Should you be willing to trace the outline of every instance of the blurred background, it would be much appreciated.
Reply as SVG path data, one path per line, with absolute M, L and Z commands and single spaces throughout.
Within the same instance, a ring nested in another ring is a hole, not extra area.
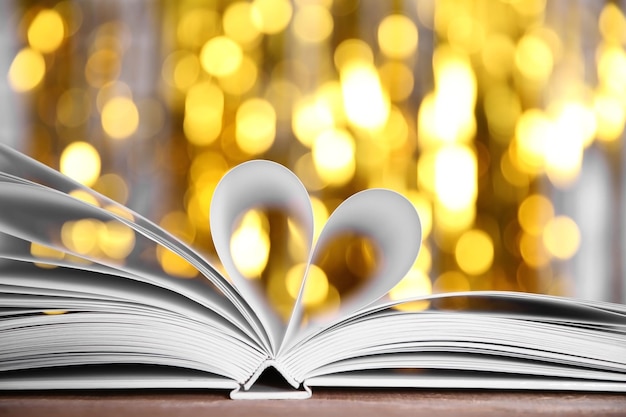
M 271 159 L 288 167 L 299 176 L 310 193 L 318 232 L 334 208 L 347 197 L 366 188 L 386 187 L 404 194 L 416 207 L 423 225 L 423 246 L 414 267 L 389 296 L 395 298 L 453 290 L 518 290 L 626 303 L 626 215 L 626 181 L 624 139 L 626 112 L 626 1 L 566 0 L 180 0 L 135 0 L 33 1 L 3 0 L 0 9 L 0 140 L 145 215 L 215 260 L 208 220 L 211 197 L 218 180 L 229 168 L 249 159 Z M 261 279 L 274 305 L 289 304 L 297 292 L 301 271 L 298 236 L 279 214 L 254 209 L 245 215 L 230 241 L 239 269 L 250 279 Z M 344 293 L 370 275 L 377 261 L 375 244 L 360 236 L 338 240 L 312 272 L 304 301 L 309 309 L 336 304 Z M 177 257 L 157 253 L 154 257 L 166 274 L 189 279 L 197 273 Z M 288 255 L 295 265 L 270 268 Z

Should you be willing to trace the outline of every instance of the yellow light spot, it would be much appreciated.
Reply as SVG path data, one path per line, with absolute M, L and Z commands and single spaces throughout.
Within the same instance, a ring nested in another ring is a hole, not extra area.
M 322 304 L 327 298 L 329 290 L 329 285 L 327 277 L 322 269 L 315 265 L 310 265 L 307 276 L 302 298 L 303 305 L 306 307 L 313 307 Z M 292 298 L 296 299 L 299 293 L 304 273 L 306 269 L 306 264 L 302 263 L 294 266 L 287 272 L 286 281 L 287 291 Z
M 618 6 L 613 3 L 605 3 L 599 18 L 599 28 L 602 35 L 605 40 L 618 44 L 623 43 L 626 39 L 626 19 Z
M 481 53 L 482 63 L 487 72 L 492 76 L 502 79 L 509 75 L 512 69 L 512 65 L 514 61 L 515 45 L 510 37 L 500 34 L 492 34 L 487 38 Z
M 524 112 L 518 120 L 515 131 L 516 137 L 516 153 L 518 166 L 526 172 L 530 174 L 538 174 L 544 169 L 545 147 L 554 133 L 553 125 L 551 121 L 541 110 L 535 109 L 531 109 Z
M 420 248 L 419 253 L 412 268 L 419 270 L 425 273 L 430 272 L 432 265 L 432 255 L 431 250 L 427 243 L 428 242 L 424 242 Z
M 534 194 L 527 197 L 520 205 L 518 211 L 518 220 L 523 230 L 532 235 L 537 236 L 541 234 L 546 225 L 554 216 L 554 209 L 552 204 L 549 199 L 539 194 Z
M 463 272 L 472 275 L 479 275 L 487 272 L 493 263 L 494 253 L 494 247 L 491 237 L 483 231 L 475 229 L 466 232 L 460 237 L 456 245 L 455 252 L 456 261 Z
M 196 234 L 195 226 L 191 223 L 186 213 L 179 211 L 172 211 L 164 216 L 159 223 L 160 226 L 167 231 L 188 244 L 193 242 Z
M 550 255 L 546 250 L 545 246 L 540 236 L 527 233 L 523 233 L 519 242 L 519 248 L 522 258 L 526 264 L 534 268 L 540 268 L 549 264 L 550 260 Z
M 286 28 L 290 21 L 293 13 L 293 8 L 289 0 L 254 0 L 252 3 L 252 21 L 256 28 L 260 31 L 267 34 L 275 34 L 280 32 Z
M 621 46 L 602 46 L 599 51 L 598 67 L 597 69 L 599 78 L 603 87 L 617 96 L 626 94 L 626 53 Z
M 177 50 L 168 55 L 163 62 L 161 73 L 163 79 L 169 86 L 177 88 L 182 91 L 185 91 L 194 84 L 200 74 L 200 64 L 197 55 L 181 50 Z
M 377 129 L 382 127 L 386 122 L 389 114 L 390 108 L 389 98 L 383 92 L 377 72 L 372 66 L 360 64 L 349 65 L 342 69 L 341 74 L 342 89 L 346 114 L 349 121 L 358 127 L 369 129 Z
M 103 228 L 99 229 L 98 240 L 98 244 L 101 250 L 109 257 L 118 260 L 126 258 L 133 250 L 135 243 L 135 231 L 126 225 L 117 221 L 110 221 L 105 223 Z
M 515 54 L 515 62 L 516 66 L 523 76 L 531 81 L 542 82 L 546 81 L 552 72 L 554 58 L 551 50 L 547 43 L 539 37 L 532 35 L 525 35 L 518 43 Z
M 489 130 L 494 138 L 504 143 L 508 143 L 515 129 L 516 123 L 521 114 L 522 110 L 521 100 L 515 91 L 504 84 L 497 84 L 492 86 L 486 91 L 483 103 L 488 123 Z
M 455 271 L 449 271 L 440 275 L 435 281 L 433 287 L 433 293 L 440 293 L 468 291 L 471 289 L 469 282 L 466 276 L 459 272 Z
M 114 205 L 110 204 L 112 205 L 107 205 L 102 208 L 105 210 L 113 214 L 131 221 L 135 221 L 133 215 L 129 210 L 124 207 L 118 206 L 119 205 Z
M 242 60 L 241 64 L 237 70 L 231 74 L 223 77 L 220 77 L 218 81 L 221 88 L 227 93 L 235 95 L 242 95 L 249 91 L 255 84 L 257 80 L 258 74 L 257 66 L 251 58 L 245 55 Z
M 409 127 L 404 115 L 398 107 L 392 106 L 386 123 L 382 129 L 377 132 L 375 137 L 376 143 L 382 146 L 386 150 L 395 150 L 400 149 L 407 144 L 409 133 Z
M 173 74 L 173 82 L 176 87 L 182 91 L 185 91 L 194 84 L 200 74 L 200 63 L 198 57 L 194 54 L 185 54 L 176 62 Z
M 87 94 L 84 90 L 73 88 L 65 91 L 59 98 L 56 109 L 57 111 L 57 118 L 61 124 L 70 127 L 76 127 L 86 122 L 90 113 L 90 101 Z
M 596 126 L 596 119 L 592 110 L 578 103 L 570 102 L 563 105 L 556 116 L 554 133 L 546 145 L 545 153 L 546 173 L 553 184 L 560 187 L 566 187 L 570 185 L 577 179 L 582 167 L 583 153 L 585 147 L 590 145 L 595 136 Z
M 46 246 L 33 242 L 32 242 L 30 247 L 30 251 L 31 255 L 37 258 L 47 259 L 54 260 L 60 260 L 64 258 L 65 254 L 59 250 Z M 48 264 L 44 262 L 35 262 L 35 265 L 41 268 L 49 269 L 57 267 L 54 265 Z
M 200 61 L 203 69 L 210 74 L 218 77 L 227 76 L 237 71 L 243 59 L 243 52 L 240 46 L 233 40 L 225 36 L 219 36 L 211 39 L 205 43 L 200 53 Z
M 530 179 L 528 174 L 518 169 L 512 161 L 509 152 L 504 152 L 501 158 L 500 163 L 500 168 L 505 179 L 511 184 L 518 187 L 526 187 L 529 185 Z
M 69 177 L 85 185 L 90 186 L 94 184 L 100 174 L 101 164 L 100 157 L 96 149 L 88 143 L 79 141 L 72 143 L 65 148 L 62 153 L 60 159 L 60 171 Z
M 98 201 L 94 196 L 83 190 L 77 189 L 78 190 L 73 190 L 68 194 L 72 197 L 92 205 L 98 207 L 99 207 L 99 205 Z
M 129 190 L 125 180 L 120 176 L 114 173 L 110 173 L 101 176 L 93 186 L 94 190 L 122 204 L 126 204 L 129 194 Z
M 429 193 L 435 194 L 435 165 L 437 150 L 426 150 L 420 153 L 418 160 L 416 173 L 417 177 L 418 188 Z
M 96 105 L 100 113 L 101 113 L 106 103 L 111 99 L 117 97 L 125 97 L 131 99 L 132 97 L 132 92 L 130 88 L 126 83 L 116 80 L 104 84 L 100 88 L 96 97 Z
M 447 252 L 454 252 L 455 242 L 454 237 L 471 227 L 474 222 L 476 215 L 476 206 L 472 205 L 459 209 L 452 210 L 440 204 L 436 204 L 434 214 L 434 223 L 435 231 L 434 236 L 437 241 L 438 246 Z
M 390 299 L 396 301 L 414 297 L 426 296 L 432 294 L 432 285 L 428 276 L 422 271 L 418 269 L 412 268 L 403 279 L 390 290 L 388 294 Z M 404 311 L 419 311 L 427 309 L 430 305 L 430 301 L 412 301 L 414 302 L 402 303 L 393 308 Z
M 386 63 L 380 68 L 379 72 L 381 83 L 388 93 L 391 100 L 395 102 L 400 102 L 406 100 L 412 93 L 414 86 L 414 78 L 412 70 L 406 65 L 400 62 L 391 61 Z
M 328 210 L 323 201 L 315 197 L 311 197 L 311 205 L 313 210 L 314 228 L 314 242 L 321 232 L 329 216 Z
M 436 155 L 435 164 L 435 172 L 434 176 L 436 197 L 438 201 L 450 210 L 460 210 L 474 204 L 477 196 L 477 161 L 474 152 L 467 147 L 463 146 L 448 146 L 439 150 Z
M 241 104 L 237 111 L 236 118 L 236 141 L 238 146 L 245 152 L 251 154 L 256 154 L 264 152 L 270 148 L 274 141 L 276 133 L 276 114 L 274 109 L 270 103 L 265 100 L 257 98 L 252 98 Z
M 195 49 L 201 46 L 210 38 L 219 32 L 219 27 L 220 17 L 215 11 L 202 8 L 195 8 L 184 14 L 178 23 L 177 30 L 177 38 L 183 48 Z
M 483 46 L 485 38 L 484 29 L 480 22 L 465 14 L 461 14 L 451 20 L 448 26 L 447 32 L 449 41 L 452 46 L 467 53 L 474 53 L 480 51 Z
M 332 16 L 326 7 L 318 4 L 306 4 L 299 8 L 295 15 L 292 28 L 297 38 L 304 42 L 313 43 L 321 42 L 328 38 L 332 32 L 334 24 Z
M 27 35 L 28 41 L 31 47 L 43 53 L 49 53 L 55 51 L 61 44 L 65 35 L 65 29 L 63 20 L 60 14 L 55 10 L 47 9 L 43 9 L 35 16 L 28 29 Z
M 311 147 L 314 140 L 321 132 L 334 127 L 334 120 L 331 109 L 323 102 L 311 97 L 307 97 L 296 104 L 293 114 L 292 123 L 292 129 L 298 140 L 307 147 Z
M 259 279 L 266 266 L 269 255 L 270 245 L 269 236 L 264 226 L 267 221 L 259 211 L 251 210 L 243 216 L 240 226 L 234 232 L 231 238 L 230 245 L 230 251 L 235 265 L 239 272 L 245 277 L 251 279 Z
M 93 254 L 94 250 L 98 242 L 98 232 L 103 227 L 102 222 L 94 219 L 83 219 L 75 221 L 69 221 L 64 223 L 61 230 L 61 238 L 64 245 L 70 250 L 76 253 L 83 255 Z
M 619 98 L 604 92 L 599 92 L 595 95 L 593 104 L 597 123 L 597 139 L 607 142 L 614 141 L 620 138 L 626 122 L 626 109 Z
M 200 146 L 208 145 L 215 141 L 219 135 L 222 129 L 222 121 L 224 105 L 224 94 L 217 86 L 210 82 L 203 82 L 193 86 L 188 92 L 185 103 L 185 115 L 183 127 L 186 136 L 190 143 Z
M 181 256 L 161 246 L 157 246 L 157 258 L 164 272 L 175 277 L 188 279 L 195 278 L 198 274 L 198 270 L 191 264 Z
M 244 46 L 256 43 L 260 36 L 259 28 L 254 24 L 252 16 L 252 7 L 251 3 L 241 1 L 237 1 L 228 6 L 223 15 L 223 28 L 226 35 Z
M 402 59 L 410 57 L 416 50 L 418 42 L 418 32 L 414 23 L 406 16 L 398 14 L 393 14 L 385 17 L 379 25 L 377 35 L 380 48 L 385 55 L 391 58 L 398 59 Z
M 338 129 L 331 129 L 320 134 L 313 143 L 312 154 L 315 167 L 318 174 L 323 181 L 329 184 L 338 186 L 347 183 L 353 177 L 355 170 L 355 150 L 354 139 L 347 131 Z
M 423 193 L 415 191 L 410 191 L 405 193 L 406 196 L 413 205 L 418 213 L 420 220 L 422 228 L 422 239 L 428 237 L 432 229 L 432 204 L 429 198 Z
M 535 16 L 543 12 L 546 6 L 547 0 L 525 0 L 523 1 L 510 1 L 510 4 L 514 7 L 515 11 L 524 17 L 530 17 Z
M 35 50 L 28 48 L 24 48 L 16 55 L 9 69 L 7 76 L 8 82 L 15 92 L 25 92 L 33 89 L 41 83 L 45 74 L 46 68 L 45 62 L 43 56 Z
M 551 219 L 546 225 L 543 235 L 543 242 L 550 253 L 557 258 L 565 260 L 569 259 L 575 255 L 580 245 L 581 237 L 579 229 L 575 222 L 570 218 L 566 216 L 558 216 Z
M 374 65 L 374 55 L 369 45 L 364 41 L 357 39 L 349 39 L 340 43 L 336 49 L 334 55 L 334 59 L 335 67 L 340 71 L 347 66 L 355 63 L 360 63 L 364 65 Z
M 104 49 L 100 49 L 91 54 L 85 67 L 85 76 L 88 82 L 92 87 L 99 88 L 106 84 L 115 80 L 119 75 L 121 71 L 121 57 L 116 50 L 106 48 Z
M 433 60 L 436 87 L 434 93 L 427 94 L 422 101 L 418 114 L 418 125 L 419 145 L 423 149 L 433 146 L 439 146 L 443 143 L 469 143 L 475 135 L 476 127 L 474 112 L 477 85 L 475 76 L 467 58 L 445 47 L 439 47 L 435 52 Z
M 132 99 L 125 97 L 115 97 L 107 101 L 103 107 L 101 117 L 101 121 L 103 129 L 112 139 L 124 139 L 134 134 L 138 127 L 139 123 L 139 114 L 136 106 Z

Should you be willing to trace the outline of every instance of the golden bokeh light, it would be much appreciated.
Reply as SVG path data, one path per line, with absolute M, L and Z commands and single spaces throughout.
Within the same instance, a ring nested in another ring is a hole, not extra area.
M 207 40 L 213 36 L 217 35 L 219 26 L 220 18 L 219 14 L 215 11 L 208 8 L 202 8 L 199 7 L 191 9 L 184 14 L 178 22 L 177 29 L 177 38 L 181 45 L 186 48 L 193 49 L 201 47 Z
M 107 256 L 115 260 L 121 260 L 126 258 L 131 253 L 134 248 L 135 242 L 135 232 L 128 226 L 117 221 L 107 221 L 98 231 L 98 244 L 101 251 Z
M 125 97 L 115 97 L 107 101 L 102 108 L 101 121 L 103 130 L 113 139 L 124 139 L 129 137 L 135 133 L 139 125 L 139 114 L 136 106 L 132 99 Z
M 62 153 L 60 159 L 60 171 L 69 177 L 85 185 L 90 186 L 94 184 L 100 175 L 101 165 L 101 160 L 98 151 L 88 143 L 79 141 L 72 143 L 65 148 Z
M 390 290 L 388 295 L 391 300 L 397 301 L 414 297 L 426 296 L 432 294 L 432 285 L 430 279 L 427 274 L 420 270 L 415 268 L 412 268 L 403 279 Z M 431 303 L 427 301 L 412 301 L 414 302 L 403 303 L 395 306 L 396 309 L 406 311 L 418 311 L 427 309 Z
M 84 90 L 76 88 L 72 88 L 65 91 L 58 99 L 56 109 L 58 121 L 64 125 L 70 127 L 76 127 L 88 121 L 91 110 L 90 106 L 91 104 L 87 92 Z
M 221 132 L 222 128 L 222 121 L 224 106 L 224 93 L 214 84 L 207 81 L 195 85 L 188 91 L 185 102 L 185 114 L 183 126 L 184 132 L 188 140 L 193 144 L 201 146 L 210 144 L 216 140 Z
M 543 39 L 533 35 L 525 35 L 518 43 L 515 54 L 515 63 L 517 68 L 523 76 L 532 81 L 539 82 L 546 82 L 552 71 L 554 58 L 549 47 Z
M 99 207 L 99 203 L 97 199 L 91 194 L 86 191 L 79 189 L 75 189 L 77 190 L 73 190 L 68 194 L 71 196 L 76 199 L 97 207 Z
M 456 245 L 455 252 L 455 257 L 458 264 L 462 271 L 470 275 L 479 275 L 488 271 L 492 265 L 494 257 L 494 246 L 491 238 L 485 231 L 474 229 L 466 232 L 460 237 Z
M 538 194 L 532 194 L 525 199 L 520 205 L 518 211 L 518 221 L 523 230 L 528 233 L 536 236 L 541 234 L 546 225 L 554 216 L 554 209 L 552 204 L 549 199 L 542 195 Z
M 382 53 L 391 58 L 398 59 L 402 59 L 407 58 L 414 54 L 417 48 L 418 42 L 418 31 L 413 21 L 406 16 L 398 14 L 393 14 L 385 17 L 379 24 L 377 34 L 378 43 Z
M 449 271 L 445 272 L 436 278 L 433 285 L 433 293 L 437 293 L 458 292 L 467 291 L 471 290 L 469 282 L 467 278 L 463 273 L 456 271 Z
M 250 2 L 236 1 L 228 6 L 224 12 L 222 20 L 223 24 L 223 28 L 225 35 L 234 40 L 244 47 L 248 47 L 254 45 L 258 40 L 260 36 L 259 28 L 255 26 L 253 19 L 253 8 Z
M 344 184 L 350 180 L 354 174 L 355 170 L 355 149 L 354 140 L 347 130 L 330 129 L 320 134 L 314 141 L 312 149 L 313 160 L 317 173 L 324 182 L 336 186 Z
M 265 268 L 268 260 L 270 247 L 269 235 L 266 224 L 267 222 L 263 214 L 255 210 L 251 210 L 242 217 L 239 227 L 233 232 L 230 243 L 230 250 L 233 261 L 238 270 L 244 277 L 252 279 L 258 279 Z
M 255 27 L 260 31 L 266 34 L 275 34 L 284 30 L 291 20 L 293 12 L 293 6 L 289 0 L 253 0 L 252 5 L 252 21 Z
M 367 188 L 385 187 L 403 193 L 418 211 L 422 227 L 422 249 L 410 272 L 390 294 L 391 299 L 440 291 L 506 289 L 559 294 L 576 291 L 581 278 L 574 265 L 596 262 L 594 251 L 579 251 L 600 238 L 612 216 L 592 218 L 573 208 L 592 188 L 604 213 L 618 212 L 622 180 L 620 172 L 626 115 L 626 18 L 620 2 L 567 4 L 568 17 L 546 0 L 503 0 L 489 5 L 488 12 L 478 0 L 391 2 L 352 0 L 182 0 L 175 2 L 145 2 L 139 21 L 125 9 L 65 0 L 49 5 L 22 3 L 0 17 L 9 32 L 5 103 L 10 103 L 4 128 L 22 150 L 112 200 L 129 205 L 211 259 L 216 259 L 209 221 L 211 203 L 217 183 L 231 167 L 256 157 L 276 161 L 294 171 L 312 197 L 316 240 L 330 213 L 348 196 Z M 87 258 L 116 263 L 150 262 L 174 278 L 198 277 L 198 270 L 174 252 L 151 246 L 123 222 L 138 220 L 131 211 L 76 186 L 69 194 L 77 200 L 100 208 L 120 221 L 70 219 L 55 242 L 78 255 L 70 255 L 42 245 L 31 244 L 31 256 L 42 269 L 54 261 L 90 264 Z M 308 241 L 292 220 L 278 226 L 276 212 L 253 211 L 242 218 L 230 242 L 237 269 L 262 289 L 283 320 L 289 317 L 303 272 L 293 266 L 305 260 Z M 372 263 L 362 245 L 348 242 L 330 257 L 342 267 L 312 269 L 305 299 L 305 321 L 345 303 L 352 277 L 357 282 Z M 400 304 L 399 309 L 423 309 L 440 303 Z M 608 237 L 612 245 L 624 240 Z
M 92 188 L 96 191 L 124 205 L 127 201 L 129 196 L 129 190 L 127 182 L 120 175 L 113 173 L 108 173 L 100 176 Z
M 335 124 L 334 118 L 331 110 L 324 102 L 317 100 L 313 97 L 306 97 L 297 103 L 294 109 L 292 121 L 292 129 L 298 140 L 307 147 L 311 147 L 316 137 L 326 130 L 333 128 Z
M 236 141 L 238 146 L 245 152 L 251 154 L 257 154 L 265 152 L 270 148 L 274 141 L 276 133 L 276 112 L 270 103 L 265 100 L 255 98 L 242 103 L 238 109 L 236 115 Z
M 570 217 L 564 216 L 556 216 L 548 221 L 543 232 L 543 242 L 548 251 L 554 256 L 559 259 L 565 260 L 574 256 L 579 248 L 581 240 L 581 234 L 577 225 Z
M 316 265 L 310 265 L 308 271 L 302 295 L 302 302 L 305 307 L 314 307 L 323 303 L 327 298 L 329 291 L 329 284 L 327 276 L 321 268 Z M 286 277 L 286 286 L 289 294 L 294 300 L 298 297 L 307 265 L 305 264 L 297 264 L 288 271 Z
M 198 276 L 198 270 L 191 264 L 181 256 L 161 246 L 157 246 L 157 258 L 164 272 L 177 278 L 192 279 Z
M 244 54 L 240 65 L 236 71 L 228 75 L 219 78 L 218 82 L 222 90 L 226 93 L 238 96 L 243 95 L 252 89 L 257 81 L 258 77 L 258 68 L 252 59 Z
M 381 86 L 379 77 L 377 72 L 372 66 L 360 64 L 349 64 L 341 70 L 341 76 L 343 96 L 346 114 L 349 121 L 359 128 L 372 129 L 380 128 L 386 123 L 390 109 L 389 99 L 386 95 Z
M 75 221 L 69 221 L 63 224 L 61 232 L 61 238 L 64 245 L 67 249 L 81 255 L 94 255 L 96 249 L 98 244 L 98 235 L 103 225 L 100 221 L 93 219 L 82 219 Z
M 231 75 L 239 68 L 243 59 L 243 52 L 240 46 L 233 40 L 226 36 L 218 36 L 207 41 L 200 52 L 200 62 L 204 70 L 209 74 L 217 77 L 221 77 Z
M 32 48 L 43 53 L 50 53 L 58 49 L 64 40 L 65 32 L 65 27 L 62 16 L 54 9 L 44 9 L 39 11 L 29 26 L 27 33 L 28 42 Z
M 17 92 L 25 92 L 33 89 L 40 84 L 44 77 L 46 69 L 45 61 L 42 55 L 36 50 L 29 48 L 24 48 L 17 53 L 10 66 L 7 76 L 8 81 L 13 90 Z
M 476 157 L 473 151 L 467 147 L 463 146 L 449 146 L 443 148 L 437 152 L 434 164 L 434 183 L 438 201 L 445 207 L 451 210 L 461 210 L 466 207 L 473 205 L 477 196 L 477 167 Z
M 31 241 L 30 248 L 30 252 L 33 257 L 42 259 L 42 262 L 35 262 L 35 265 L 41 268 L 50 269 L 56 267 L 56 265 L 44 262 L 46 258 L 52 261 L 57 260 L 62 260 L 66 254 L 54 248 L 37 243 Z
M 318 4 L 305 4 L 296 10 L 292 27 L 297 38 L 303 42 L 308 43 L 318 43 L 323 41 L 329 37 L 333 30 L 334 22 L 331 14 L 326 7 Z

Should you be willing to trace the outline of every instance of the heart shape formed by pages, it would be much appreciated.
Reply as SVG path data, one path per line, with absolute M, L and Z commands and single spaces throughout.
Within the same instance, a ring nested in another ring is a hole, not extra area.
M 249 303 L 276 341 L 286 338 L 301 327 L 303 307 L 302 299 L 307 277 L 307 267 L 287 327 L 280 319 L 259 287 L 248 279 L 238 270 L 231 252 L 230 240 L 237 223 L 248 210 L 260 207 L 278 208 L 298 225 L 304 236 L 308 265 L 330 241 L 340 234 L 348 231 L 366 235 L 376 244 L 382 260 L 366 283 L 346 298 L 342 298 L 340 307 L 332 317 L 344 317 L 381 298 L 402 279 L 414 262 L 421 244 L 421 225 L 416 210 L 406 198 L 395 192 L 384 189 L 371 189 L 360 192 L 347 199 L 332 213 L 314 245 L 313 214 L 309 196 L 303 184 L 291 171 L 279 164 L 263 160 L 256 160 L 241 164 L 227 173 L 216 187 L 211 205 L 210 220 L 211 233 L 217 253 L 225 269 L 236 288 Z M 323 317 L 313 317 L 308 326 L 326 323 L 331 318 Z

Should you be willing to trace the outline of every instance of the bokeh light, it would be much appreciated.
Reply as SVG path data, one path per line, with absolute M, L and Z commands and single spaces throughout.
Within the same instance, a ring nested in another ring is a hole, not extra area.
M 616 2 L 521 1 L 493 0 L 488 9 L 478 0 L 383 2 L 376 0 L 264 0 L 151 2 L 138 0 L 111 8 L 93 1 L 13 2 L 2 8 L 0 23 L 5 30 L 5 75 L 0 79 L 2 140 L 109 198 L 145 215 L 219 266 L 209 224 L 211 200 L 217 183 L 228 169 L 249 159 L 271 159 L 295 171 L 312 197 L 316 239 L 332 211 L 349 196 L 366 188 L 386 187 L 405 195 L 417 210 L 422 222 L 422 251 L 408 274 L 388 295 L 393 300 L 445 291 L 498 289 L 543 292 L 618 301 L 626 300 L 615 288 L 624 288 L 621 260 L 609 255 L 626 247 L 621 219 L 626 180 L 623 173 L 626 114 L 626 19 L 623 4 Z M 262 286 L 281 317 L 288 318 L 301 283 L 307 241 L 292 219 L 282 219 L 275 213 L 254 210 L 242 216 L 229 241 L 235 263 L 242 275 Z M 75 218 L 59 227 L 58 244 L 79 255 L 119 263 L 141 262 L 181 280 L 199 277 L 199 272 L 179 255 L 163 248 L 149 247 L 122 222 Z M 306 317 L 337 308 L 355 288 L 351 279 L 372 267 L 361 244 L 350 244 L 310 271 L 304 297 Z M 42 269 L 55 261 L 89 262 L 35 243 L 28 249 Z M 134 219 L 130 212 L 77 188 L 69 193 L 75 198 L 124 219 Z M 429 302 L 401 304 L 399 309 L 426 309 Z M 604 265 L 595 278 L 584 272 L 589 265 Z

